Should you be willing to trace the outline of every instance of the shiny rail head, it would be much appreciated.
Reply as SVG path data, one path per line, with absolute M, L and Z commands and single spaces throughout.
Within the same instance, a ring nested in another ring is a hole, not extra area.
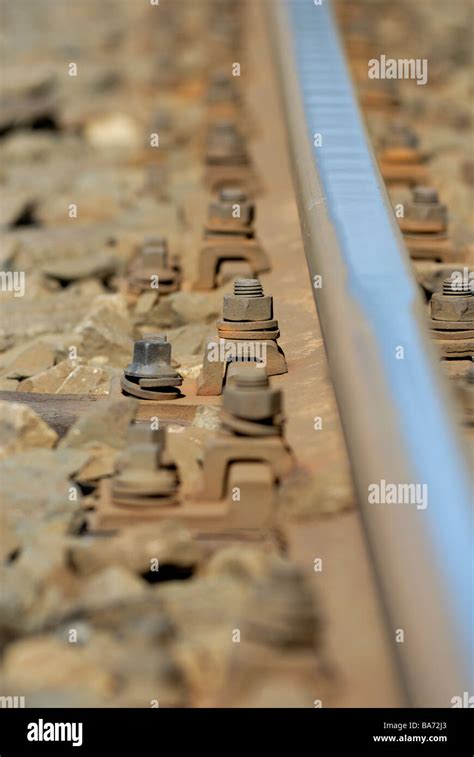
M 416 639 L 408 662 L 407 649 L 401 651 L 411 701 L 425 706 L 429 702 L 448 703 L 452 683 L 466 684 L 472 651 L 472 499 L 468 473 L 458 434 L 454 427 L 451 399 L 436 369 L 436 354 L 428 339 L 426 319 L 405 246 L 373 154 L 354 93 L 329 0 L 319 4 L 305 0 L 279 0 L 269 14 L 282 91 L 306 254 L 311 276 L 320 275 L 325 283 L 315 294 L 361 506 L 391 622 L 403 616 Z M 370 487 L 385 485 L 426 487 L 428 505 L 421 510 L 396 511 L 393 506 L 370 503 Z M 413 604 L 408 586 L 427 593 L 423 612 Z M 433 656 L 443 656 L 444 669 L 433 670 Z

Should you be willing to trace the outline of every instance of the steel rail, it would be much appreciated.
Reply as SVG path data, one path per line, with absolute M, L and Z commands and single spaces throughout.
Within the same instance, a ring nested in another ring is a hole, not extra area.
M 320 275 L 323 283 L 314 292 L 369 547 L 387 619 L 387 628 L 397 659 L 409 706 L 452 706 L 452 698 L 473 691 L 472 667 L 473 645 L 473 508 L 467 463 L 453 421 L 454 409 L 427 333 L 425 309 L 411 273 L 409 258 L 367 137 L 328 0 L 317 6 L 312 0 L 272 0 L 266 4 L 279 80 L 307 261 L 312 283 Z M 368 486 L 383 482 L 399 485 L 426 485 L 427 508 L 419 496 L 418 504 L 370 503 Z M 321 146 L 313 137 L 321 134 Z

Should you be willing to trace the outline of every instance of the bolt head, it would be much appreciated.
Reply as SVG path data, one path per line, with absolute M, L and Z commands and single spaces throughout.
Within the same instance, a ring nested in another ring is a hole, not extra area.
M 223 71 L 218 71 L 212 75 L 206 99 L 208 103 L 229 102 L 236 102 L 238 98 L 237 95 L 232 78 L 230 75 Z
M 247 201 L 247 194 L 239 187 L 235 187 L 229 186 L 221 189 L 219 193 L 219 201 L 223 203 L 243 203 Z
M 225 121 L 219 121 L 214 124 L 209 131 L 207 141 L 207 150 L 209 158 L 245 156 L 246 154 L 243 137 L 242 136 L 233 122 Z
M 169 268 L 169 257 L 167 245 L 154 245 L 149 244 L 143 246 L 141 253 L 141 258 L 146 269 L 152 271 L 156 271 Z
M 405 147 L 415 149 L 419 146 L 419 141 L 417 135 L 413 132 L 409 126 L 399 121 L 395 121 L 390 124 L 389 131 L 385 138 L 383 140 L 384 147 Z
M 213 202 L 209 205 L 208 220 L 209 227 L 226 227 L 238 229 L 247 229 L 253 224 L 255 209 L 254 203 L 247 201 L 246 196 L 243 192 L 222 190 L 217 201 Z
M 146 262 L 146 264 L 151 266 L 152 264 L 156 267 L 167 267 L 168 256 L 169 252 L 167 238 L 159 236 L 146 236 L 140 251 L 142 257 Z
M 418 203 L 429 204 L 439 204 L 439 198 L 437 190 L 435 188 L 428 186 L 416 186 L 413 191 L 413 198 L 414 202 Z
M 412 201 L 407 203 L 406 210 L 407 218 L 419 221 L 436 221 L 446 227 L 448 223 L 448 218 L 447 207 L 439 201 L 437 190 L 431 187 L 418 186 L 413 190 Z
M 156 335 L 134 341 L 133 357 L 132 361 L 125 370 L 125 374 L 135 377 L 154 377 L 160 375 L 164 368 L 170 368 L 171 360 L 171 344 L 166 340 L 166 336 Z

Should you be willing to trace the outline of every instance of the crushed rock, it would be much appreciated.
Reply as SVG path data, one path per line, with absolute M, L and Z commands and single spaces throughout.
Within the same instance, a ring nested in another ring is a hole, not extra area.
M 204 349 L 206 338 L 209 333 L 209 326 L 205 324 L 194 323 L 176 328 L 167 330 L 167 340 L 171 343 L 174 356 L 179 360 L 182 356 L 199 356 L 202 363 L 202 356 Z
M 28 295 L 30 278 L 26 275 L 26 293 L 24 298 L 17 298 L 13 296 L 2 303 L 2 321 L 0 331 L 0 344 L 11 346 L 20 340 L 24 341 L 45 335 L 71 333 L 90 310 L 90 296 L 73 294 L 68 290 L 45 294 L 41 297 L 28 301 L 28 307 L 24 307 Z M 79 338 L 75 335 L 75 344 Z
M 60 394 L 81 394 L 104 395 L 108 394 L 111 376 L 108 371 L 96 366 L 88 365 L 77 365 L 66 378 L 56 392 Z
M 144 580 L 138 577 L 125 568 L 119 565 L 110 565 L 98 573 L 92 575 L 81 582 L 80 607 L 84 612 L 126 602 L 140 597 L 150 589 Z
M 168 329 L 172 329 L 187 325 L 210 324 L 218 318 L 222 309 L 222 295 L 211 292 L 205 295 L 195 292 L 179 291 L 160 298 L 146 313 L 147 323 L 155 327 Z
M 23 380 L 18 388 L 19 391 L 28 392 L 46 393 L 51 394 L 59 393 L 61 388 L 70 375 L 84 362 L 80 359 L 67 359 L 60 362 L 56 365 L 35 375 L 31 378 Z
M 40 531 L 26 535 L 22 540 L 16 559 L 0 568 L 2 591 L 0 598 L 0 635 L 15 635 L 41 629 L 47 624 L 58 621 L 66 614 L 76 608 L 80 590 L 80 582 L 66 564 L 66 540 L 59 534 Z
M 198 378 L 202 370 L 202 358 L 195 355 L 180 355 L 178 363 L 179 372 L 182 377 L 194 380 Z
M 84 466 L 90 456 L 86 451 L 67 449 L 50 450 L 46 449 L 32 449 L 12 455 L 0 461 L 0 500 L 3 512 L 9 524 L 13 525 L 18 531 L 27 531 L 36 529 L 41 522 L 54 522 L 65 531 L 69 528 L 74 516 L 79 511 L 80 494 L 69 478 Z
M 139 147 L 142 141 L 142 134 L 140 126 L 134 118 L 124 113 L 110 113 L 90 119 L 85 125 L 84 134 L 86 140 L 95 147 L 104 148 L 135 148 Z
M 111 365 L 122 367 L 130 358 L 133 348 L 131 324 L 127 316 L 126 304 L 124 299 L 119 295 L 103 295 L 97 299 L 89 313 L 75 329 L 80 341 L 80 354 L 85 358 L 93 358 L 97 356 L 106 356 L 109 360 Z
M 85 253 L 80 257 L 66 258 L 62 256 L 55 259 L 51 259 L 47 260 L 42 264 L 41 269 L 46 276 L 66 282 L 70 282 L 93 277 L 104 279 L 115 273 L 117 269 L 117 261 L 115 257 L 111 252 L 105 251 Z
M 193 426 L 211 431 L 219 430 L 221 425 L 220 418 L 220 407 L 216 406 L 206 406 L 202 405 L 197 407 L 192 423 Z
M 30 344 L 13 357 L 13 359 L 9 364 L 7 355 L 3 356 L 2 362 L 4 366 L 0 371 L 0 375 L 9 379 L 24 379 L 33 376 L 46 370 L 52 367 L 55 363 L 56 353 L 53 347 L 49 344 L 41 340 Z
M 52 448 L 56 443 L 58 436 L 54 430 L 40 418 L 38 414 L 25 404 L 13 402 L 0 401 L 0 460 L 20 452 L 34 448 Z
M 151 531 L 148 525 L 137 525 L 112 538 L 85 537 L 72 543 L 70 551 L 70 561 L 81 575 L 90 575 L 113 565 L 120 565 L 133 573 L 141 575 L 151 570 L 151 560 L 158 560 L 158 572 L 160 566 L 173 566 L 195 568 L 204 559 L 204 550 L 191 536 L 188 530 L 175 521 L 163 521 L 156 524 Z
M 120 449 L 124 446 L 129 426 L 134 418 L 138 404 L 137 400 L 130 398 L 125 398 L 117 400 L 100 402 L 79 418 L 71 427 L 61 441 L 59 447 L 63 449 L 72 448 L 84 450 L 88 454 L 88 458 L 84 466 L 77 472 L 76 480 L 82 483 L 92 483 L 103 477 L 113 474 Z
M 109 393 L 111 379 L 116 375 L 118 370 L 108 365 L 108 357 L 100 357 L 92 359 L 86 364 L 82 358 L 64 360 L 48 370 L 37 374 L 31 378 L 23 380 L 18 386 L 18 391 L 54 394 L 76 394 L 105 395 Z
M 129 426 L 133 420 L 138 406 L 138 401 L 132 398 L 122 398 L 118 400 L 99 402 L 75 422 L 61 441 L 59 448 L 86 448 L 91 443 L 98 443 L 119 450 L 124 446 Z
M 6 651 L 3 666 L 3 675 L 13 690 L 32 692 L 65 687 L 72 688 L 76 691 L 83 689 L 94 696 L 110 697 L 118 687 L 118 680 L 100 666 L 100 662 L 93 649 L 75 644 L 66 643 L 46 635 L 16 641 L 9 645 Z

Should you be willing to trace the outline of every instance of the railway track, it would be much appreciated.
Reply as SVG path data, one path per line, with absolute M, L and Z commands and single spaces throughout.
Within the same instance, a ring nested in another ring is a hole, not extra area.
M 472 499 L 468 474 L 472 433 L 472 293 L 469 254 L 446 231 L 446 213 L 433 191 L 419 187 L 437 179 L 406 127 L 386 125 L 378 166 L 357 105 L 332 7 L 299 0 L 237 4 L 214 0 L 197 5 L 183 0 L 176 7 L 120 8 L 115 35 L 107 26 L 106 9 L 94 8 L 98 33 L 66 84 L 69 51 L 45 52 L 49 71 L 33 86 L 25 72 L 29 57 L 19 53 L 20 97 L 11 96 L 1 130 L 13 165 L 4 186 L 25 176 L 20 150 L 38 155 L 39 167 L 28 161 L 41 189 L 22 196 L 15 184 L 4 227 L 4 322 L 1 380 L 2 423 L 9 432 L 0 463 L 6 491 L 2 520 L 3 593 L 0 616 L 3 653 L 0 682 L 6 697 L 26 692 L 27 706 L 147 706 L 446 707 L 472 685 Z M 372 40 L 349 37 L 361 19 L 351 3 L 337 4 L 356 80 Z M 390 88 L 379 85 L 360 96 L 370 125 L 370 108 L 402 110 Z M 32 598 L 25 593 L 24 578 L 39 564 Z M 99 51 L 107 41 L 117 72 Z M 24 298 L 12 287 L 25 275 Z M 47 672 L 39 661 L 46 656 L 57 663 Z

